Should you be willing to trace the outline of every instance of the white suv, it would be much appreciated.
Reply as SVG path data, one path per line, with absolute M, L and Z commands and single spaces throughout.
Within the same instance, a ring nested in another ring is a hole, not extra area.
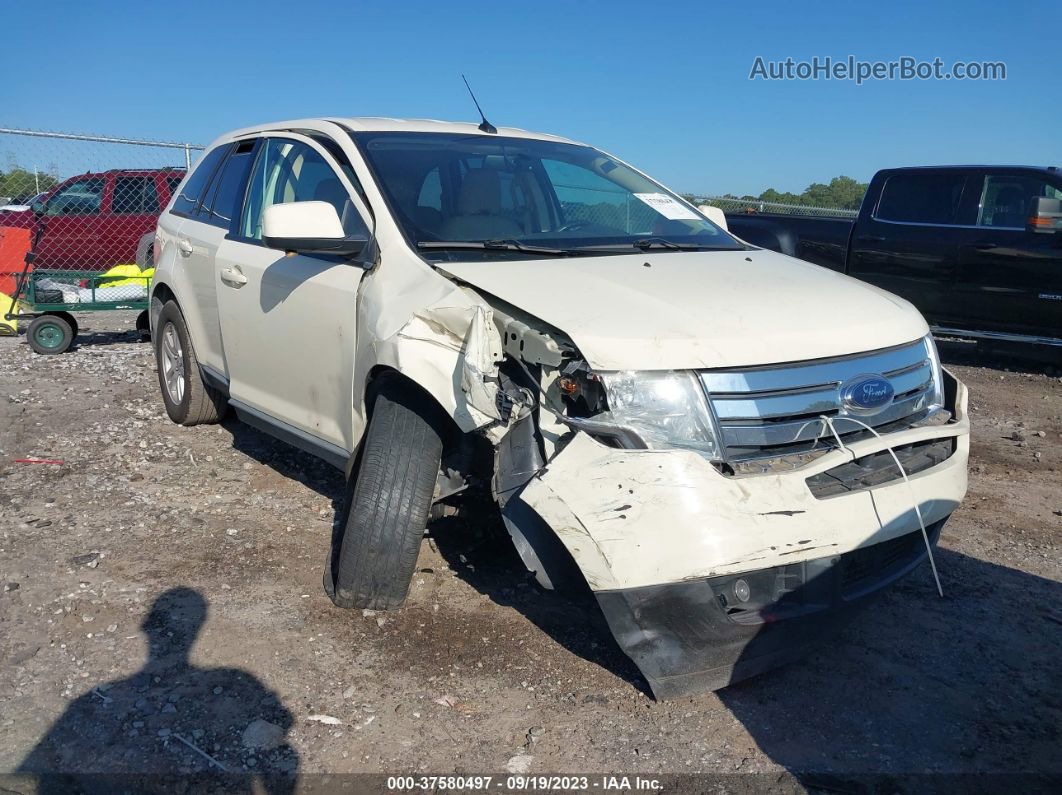
M 618 641 L 661 698 L 723 685 L 791 658 L 876 592 L 925 560 L 943 523 L 965 494 L 968 435 L 965 388 L 941 368 L 924 320 L 909 303 L 858 281 L 745 243 L 729 234 L 719 213 L 698 209 L 614 156 L 558 137 L 458 123 L 339 118 L 284 122 L 239 130 L 215 140 L 162 214 L 157 228 L 151 314 L 163 400 L 172 420 L 188 425 L 217 421 L 230 406 L 242 420 L 333 463 L 349 476 L 341 547 L 324 581 L 335 604 L 345 607 L 395 608 L 405 598 L 431 505 L 478 484 L 490 489 L 522 559 L 546 588 L 574 581 L 590 585 Z

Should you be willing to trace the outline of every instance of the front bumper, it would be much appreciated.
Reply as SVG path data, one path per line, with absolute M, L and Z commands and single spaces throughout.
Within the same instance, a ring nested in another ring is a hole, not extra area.
M 798 658 L 844 624 L 884 588 L 906 575 L 926 559 L 927 554 L 920 530 L 883 543 L 841 554 L 742 575 L 595 593 L 619 646 L 638 666 L 657 699 L 666 699 L 724 687 Z M 752 601 L 764 596 L 767 603 L 748 610 L 732 595 L 734 581 L 752 587 Z M 930 542 L 935 544 L 944 520 L 928 527 Z M 757 594 L 756 589 L 765 587 L 771 593 Z
M 726 477 L 696 453 L 679 450 L 626 450 L 607 447 L 580 432 L 510 500 L 505 513 L 524 512 L 550 528 L 569 553 L 600 602 L 617 638 L 653 682 L 680 675 L 685 663 L 674 666 L 665 658 L 678 647 L 695 668 L 713 671 L 730 663 L 712 666 L 710 656 L 693 655 L 681 644 L 728 645 L 727 635 L 708 631 L 716 597 L 704 583 L 714 578 L 795 565 L 831 569 L 822 561 L 843 560 L 848 554 L 921 531 L 913 508 L 916 501 L 926 524 L 939 527 L 966 495 L 969 436 L 966 387 L 949 375 L 945 376 L 952 421 L 944 425 L 913 428 L 849 444 L 850 453 L 835 449 L 798 470 L 745 477 Z M 853 455 L 861 460 L 891 447 L 916 446 L 946 439 L 951 455 L 910 476 L 910 487 L 900 477 L 842 493 L 814 491 L 815 477 L 850 465 Z M 829 616 L 848 614 L 851 600 L 830 599 L 831 610 L 813 610 L 786 623 L 808 633 Z M 742 671 L 770 667 L 775 651 L 759 652 L 766 640 L 756 642 L 755 660 L 742 650 L 736 662 Z M 818 576 L 836 577 L 820 571 L 806 587 L 819 589 Z M 650 641 L 644 633 L 655 633 L 673 640 Z M 738 644 L 747 630 L 729 629 Z M 692 617 L 675 623 L 669 616 L 677 613 Z M 734 679 L 733 673 L 716 677 L 723 684 Z M 756 634 L 765 638 L 780 635 L 773 630 Z

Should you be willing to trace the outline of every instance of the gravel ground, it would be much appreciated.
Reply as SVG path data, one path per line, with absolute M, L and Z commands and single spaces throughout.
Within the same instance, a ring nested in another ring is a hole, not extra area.
M 614 644 L 594 604 L 544 593 L 527 577 L 489 510 L 435 524 L 423 546 L 408 604 L 393 614 L 337 610 L 322 593 L 321 574 L 342 483 L 338 472 L 229 419 L 221 426 L 182 428 L 168 422 L 159 397 L 151 346 L 137 342 L 130 317 L 117 316 L 107 332 L 83 333 L 75 350 L 55 358 L 34 355 L 20 338 L 0 341 L 0 772 L 50 767 L 105 772 L 254 771 L 272 773 L 544 772 L 759 773 L 759 785 L 840 788 L 861 776 L 948 773 L 1062 775 L 1062 476 L 1062 378 L 988 366 L 959 349 L 947 354 L 972 393 L 974 432 L 970 494 L 944 530 L 938 560 L 946 597 L 938 598 L 926 566 L 888 593 L 831 644 L 797 663 L 719 692 L 659 704 Z M 84 315 L 83 328 L 109 319 Z M 15 463 L 27 457 L 63 463 Z

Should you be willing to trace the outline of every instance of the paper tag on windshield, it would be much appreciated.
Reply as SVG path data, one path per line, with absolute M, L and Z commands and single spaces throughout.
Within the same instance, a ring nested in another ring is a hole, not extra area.
M 633 195 L 669 220 L 703 220 L 698 214 L 668 195 L 660 193 L 634 193 Z

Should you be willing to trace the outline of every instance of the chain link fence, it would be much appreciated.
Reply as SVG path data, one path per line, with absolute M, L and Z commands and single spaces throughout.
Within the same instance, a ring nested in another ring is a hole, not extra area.
M 0 295 L 2 331 L 12 332 L 13 325 L 2 317 L 18 310 L 13 300 L 17 290 L 24 304 L 112 308 L 145 298 L 150 276 L 149 241 L 160 211 L 203 149 L 200 145 L 0 127 Z M 32 273 L 20 282 L 28 251 L 34 251 Z
M 858 210 L 800 205 L 764 201 L 756 199 L 741 199 L 730 197 L 703 197 L 693 196 L 693 202 L 698 205 L 706 204 L 720 208 L 726 213 L 745 214 L 770 213 L 827 217 L 838 217 L 855 218 L 858 214 Z

